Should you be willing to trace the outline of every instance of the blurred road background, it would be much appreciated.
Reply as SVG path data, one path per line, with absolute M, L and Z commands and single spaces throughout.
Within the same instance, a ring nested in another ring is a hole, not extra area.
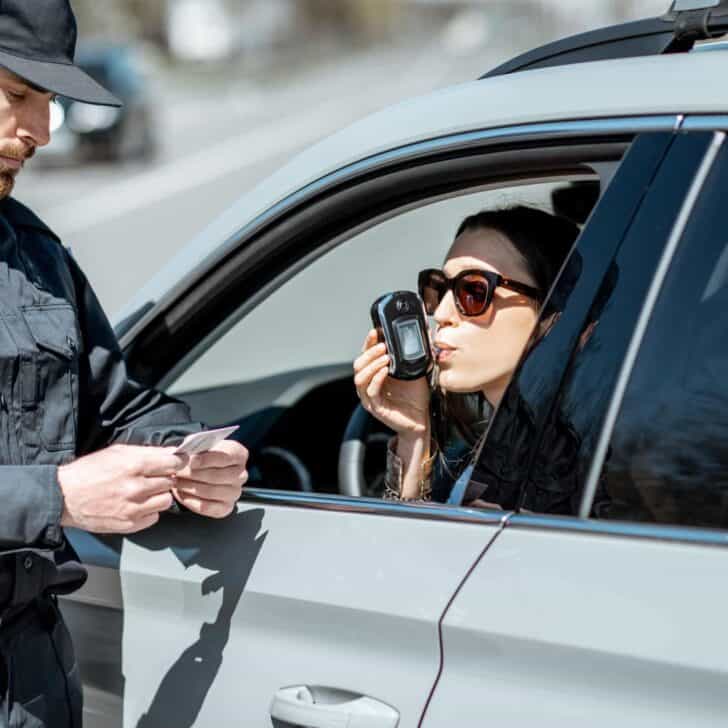
M 473 79 L 517 53 L 565 35 L 624 20 L 660 14 L 669 8 L 666 0 L 72 0 L 78 16 L 85 66 L 127 101 L 121 117 L 117 112 L 65 102 L 53 111 L 54 139 L 19 176 L 14 195 L 38 213 L 70 246 L 111 315 L 180 248 L 231 203 L 302 148 L 354 120 L 398 100 L 450 84 Z

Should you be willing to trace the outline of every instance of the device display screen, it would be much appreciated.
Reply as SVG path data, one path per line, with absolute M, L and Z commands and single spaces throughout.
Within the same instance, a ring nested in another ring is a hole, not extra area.
M 410 361 L 422 358 L 425 354 L 425 350 L 421 332 L 417 319 L 413 319 L 401 320 L 394 323 L 401 349 L 403 358 Z

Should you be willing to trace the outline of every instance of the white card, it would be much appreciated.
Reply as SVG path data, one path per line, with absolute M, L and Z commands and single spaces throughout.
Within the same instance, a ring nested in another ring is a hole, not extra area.
M 237 430 L 239 426 L 234 426 L 209 430 L 191 434 L 185 437 L 184 441 L 175 449 L 174 454 L 184 453 L 188 455 L 205 452 Z

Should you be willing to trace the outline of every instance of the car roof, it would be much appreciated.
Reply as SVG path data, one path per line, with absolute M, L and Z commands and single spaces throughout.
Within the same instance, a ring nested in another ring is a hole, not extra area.
M 417 142 L 462 132 L 545 122 L 653 115 L 680 114 L 728 113 L 728 87 L 725 83 L 727 52 L 697 52 L 590 62 L 525 71 L 459 84 L 406 100 L 365 117 L 308 148 L 240 198 L 177 254 L 132 300 L 117 317 L 118 321 L 134 315 L 141 308 L 167 297 L 187 275 L 213 264 L 224 252 L 222 244 L 259 215 L 308 184 L 346 166 L 382 152 Z

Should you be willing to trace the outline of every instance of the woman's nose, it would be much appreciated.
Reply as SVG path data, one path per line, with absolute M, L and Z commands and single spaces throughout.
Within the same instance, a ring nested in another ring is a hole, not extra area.
M 454 299 L 452 291 L 448 291 L 441 300 L 434 312 L 433 317 L 438 325 L 441 326 L 451 324 L 458 320 L 458 312 L 454 302 Z

